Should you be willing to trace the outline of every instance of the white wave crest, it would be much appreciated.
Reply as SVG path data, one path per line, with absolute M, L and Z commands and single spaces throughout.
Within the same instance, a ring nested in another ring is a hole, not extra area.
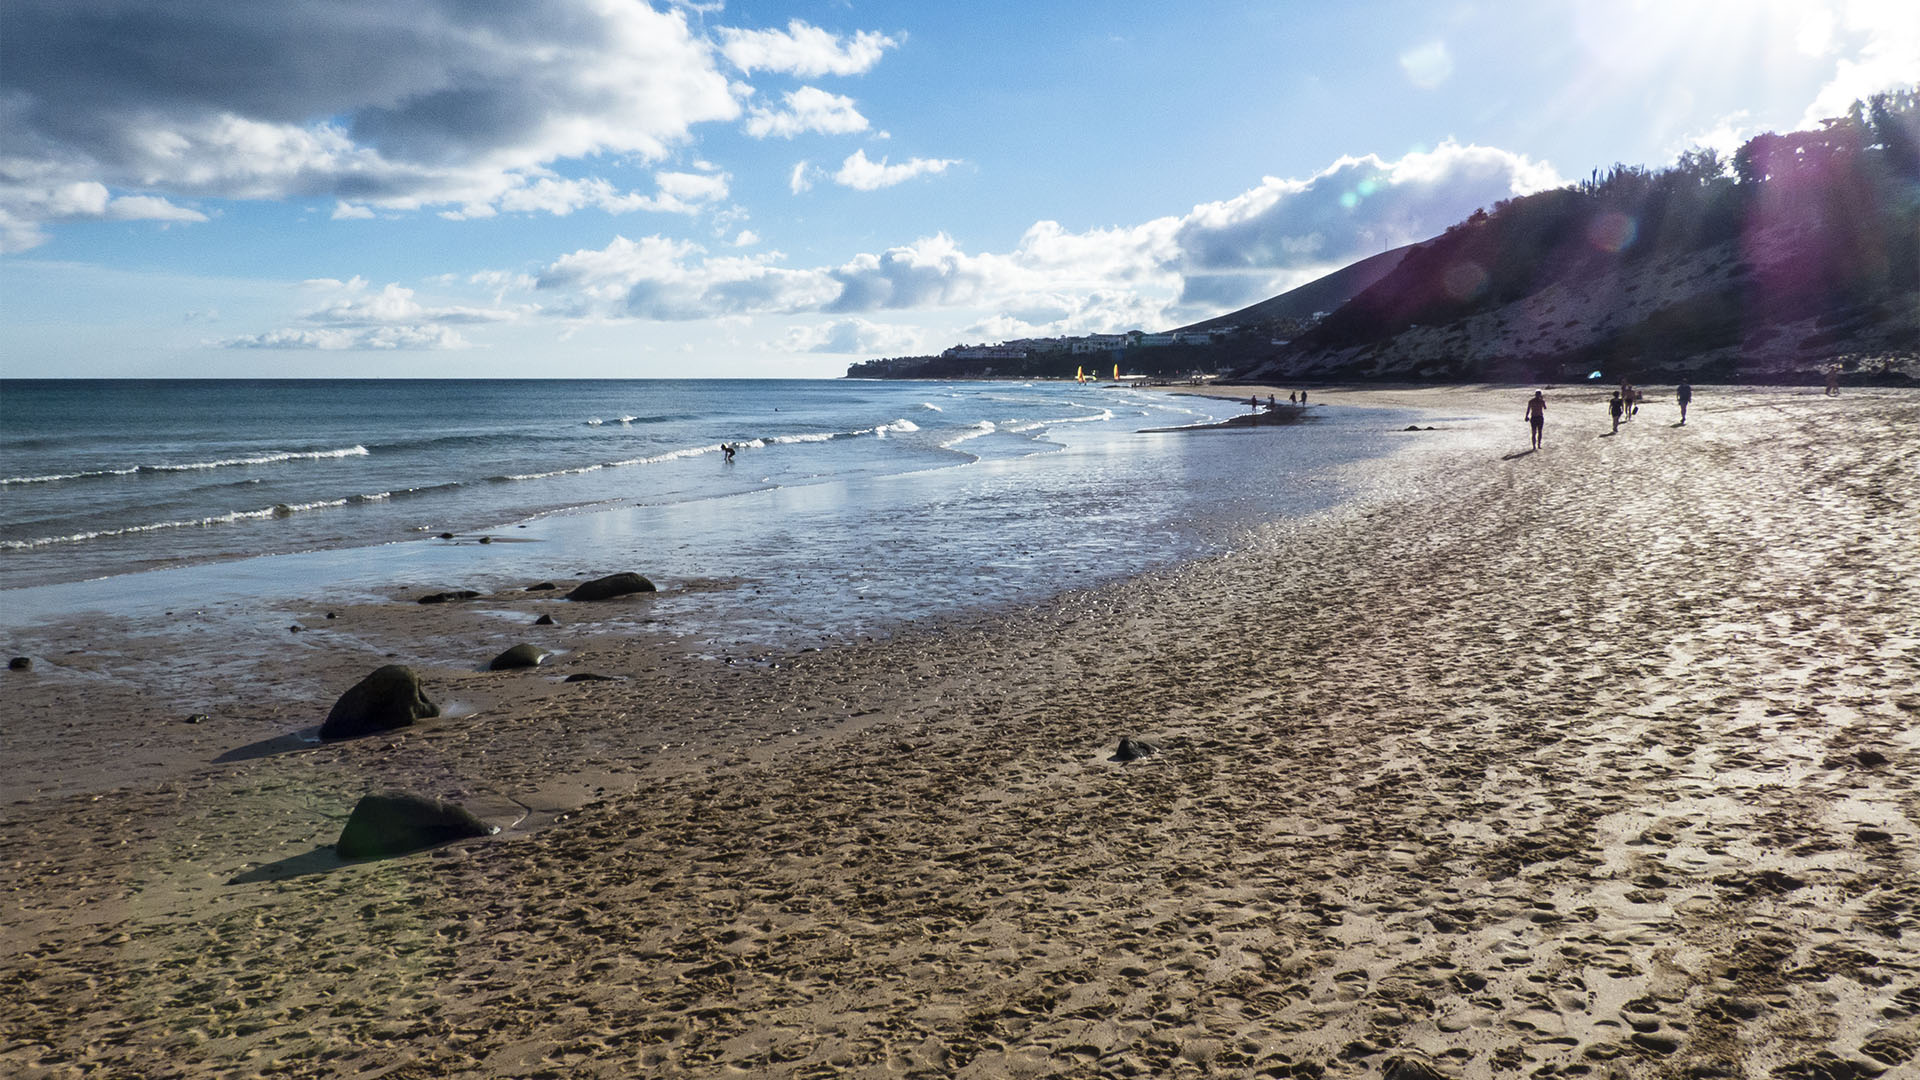
M 908 433 L 920 430 L 916 424 L 904 418 L 900 418 L 871 430 L 878 437 L 884 438 L 893 433 Z
M 364 446 L 356 445 L 351 447 L 317 451 L 286 451 L 236 458 L 177 464 L 146 464 L 119 469 L 91 470 L 73 473 L 26 477 L 0 478 L 0 486 L 57 482 L 97 477 L 127 475 L 139 473 L 164 473 L 209 470 L 227 467 L 267 465 L 299 460 L 321 460 L 365 456 L 370 453 Z
M 256 510 L 236 511 L 194 519 L 175 520 L 27 540 L 0 541 L 0 550 L 34 549 L 98 539 L 184 528 L 205 527 L 248 521 L 288 517 L 300 512 L 345 506 L 351 500 L 344 498 L 293 504 L 280 504 Z
M 974 427 L 967 429 L 940 445 L 945 449 L 950 449 L 960 444 L 985 435 L 994 433 L 998 428 L 994 421 L 984 420 L 977 423 Z
M 928 402 L 923 402 L 920 406 L 921 408 L 936 412 L 941 412 L 945 411 L 941 407 Z

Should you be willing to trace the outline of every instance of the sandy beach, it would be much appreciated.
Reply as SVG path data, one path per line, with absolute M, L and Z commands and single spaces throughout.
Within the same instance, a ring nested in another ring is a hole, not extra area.
M 422 607 L 402 582 L 388 601 L 263 614 L 257 644 L 182 612 L 163 626 L 93 620 L 44 634 L 31 671 L 4 671 L 0 1072 L 13 1077 L 1253 1076 L 1838 1078 L 1920 1076 L 1920 392 L 1701 387 L 1684 428 L 1665 386 L 1614 436 L 1598 389 L 1551 388 L 1544 449 L 1529 453 L 1521 406 L 1532 388 L 1312 389 L 1312 409 L 1366 404 L 1429 410 L 1398 453 L 1354 467 L 1355 502 L 1253 532 L 1233 554 L 1031 606 L 910 627 L 887 640 L 788 652 L 670 639 L 647 626 L 643 599 L 586 618 L 545 590 Z M 391 788 L 458 801 L 502 832 L 383 861 L 341 863 L 329 849 L 359 796 Z M 354 680 L 383 663 L 413 664 L 448 715 L 404 731 L 319 746 L 299 739 Z M 564 655 L 533 672 L 477 670 L 545 612 Z M 1159 748 L 1139 761 L 1112 761 L 1122 736 Z

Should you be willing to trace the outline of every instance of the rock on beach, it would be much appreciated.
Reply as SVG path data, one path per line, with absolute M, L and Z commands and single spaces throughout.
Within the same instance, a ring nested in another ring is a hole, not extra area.
M 511 670 L 537 667 L 553 654 L 532 644 L 521 643 L 509 648 L 491 660 L 487 669 L 491 671 Z
M 439 707 L 426 696 L 417 673 L 405 665 L 386 665 L 374 671 L 352 687 L 336 701 L 319 733 L 323 740 L 343 739 L 411 725 L 417 720 L 439 716 Z
M 335 846 L 336 853 L 342 858 L 360 859 L 405 853 L 458 839 L 490 835 L 497 831 L 457 805 L 416 795 L 400 793 L 368 794 L 356 804 Z
M 566 595 L 569 601 L 597 601 L 637 593 L 657 591 L 654 585 L 648 578 L 636 573 L 623 572 L 587 581 L 577 586 Z

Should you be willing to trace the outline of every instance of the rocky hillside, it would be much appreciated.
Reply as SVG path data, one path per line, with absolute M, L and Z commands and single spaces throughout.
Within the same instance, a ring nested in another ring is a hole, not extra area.
M 1760 135 L 1725 163 L 1710 151 L 1691 152 L 1665 172 L 1620 168 L 1579 185 L 1508 201 L 1409 251 L 1383 276 L 1289 345 L 1240 373 L 1250 379 L 1568 380 L 1600 371 L 1608 379 L 1776 382 L 1815 380 L 1833 363 L 1866 380 L 1920 380 L 1920 97 L 1909 93 L 1879 97 L 1815 131 Z

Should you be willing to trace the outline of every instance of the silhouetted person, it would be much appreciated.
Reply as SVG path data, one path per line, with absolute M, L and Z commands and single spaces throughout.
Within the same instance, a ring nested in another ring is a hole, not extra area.
M 1542 447 L 1545 406 L 1543 393 L 1537 390 L 1532 398 L 1528 400 L 1525 415 L 1531 429 L 1531 447 L 1536 450 Z
M 1304 389 L 1300 391 L 1300 403 L 1303 407 L 1307 402 L 1307 393 Z
M 1290 392 L 1289 398 L 1290 405 L 1297 405 L 1297 400 L 1298 396 L 1296 392 Z
M 1837 365 L 1831 365 L 1826 369 L 1825 386 L 1825 396 L 1838 396 L 1840 370 Z
M 1612 420 L 1612 433 L 1616 434 L 1623 417 L 1624 403 L 1622 392 L 1615 391 L 1609 403 L 1609 407 Z
M 1689 383 L 1683 380 L 1676 386 L 1676 398 L 1680 412 L 1680 424 L 1685 425 L 1688 408 L 1693 394 L 1693 389 Z
M 735 457 L 737 447 L 732 444 L 722 444 L 721 449 L 726 463 L 732 463 Z

